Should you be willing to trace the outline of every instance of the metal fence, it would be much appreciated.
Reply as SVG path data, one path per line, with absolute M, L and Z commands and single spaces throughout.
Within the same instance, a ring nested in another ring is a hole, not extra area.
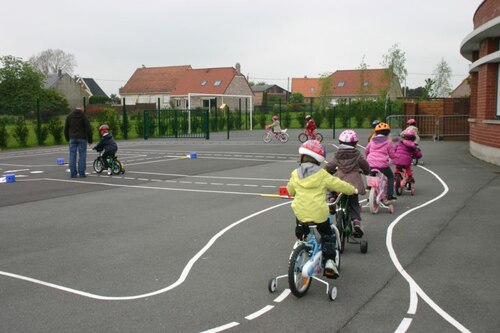
M 407 121 L 412 118 L 416 120 L 419 131 L 419 137 L 432 137 L 433 140 L 440 140 L 446 137 L 464 137 L 468 138 L 469 134 L 469 126 L 468 121 L 469 115 L 391 115 L 386 118 L 386 122 L 390 125 L 392 129 L 401 131 L 407 127 Z

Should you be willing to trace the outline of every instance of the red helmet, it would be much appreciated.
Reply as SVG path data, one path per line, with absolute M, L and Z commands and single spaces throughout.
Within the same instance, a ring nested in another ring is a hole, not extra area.
M 109 132 L 110 129 L 108 125 L 106 124 L 102 124 L 99 128 L 98 130 L 101 136 L 105 133 Z
M 414 119 L 412 118 L 408 120 L 407 123 L 409 125 L 416 125 L 417 123 L 418 122 Z
M 319 141 L 315 140 L 309 140 L 305 142 L 304 142 L 299 149 L 299 154 L 302 155 L 306 155 L 310 156 L 320 163 L 324 161 L 326 157 L 326 150 L 325 148 Z
M 279 120 L 279 116 L 275 115 L 272 117 L 273 122 L 274 121 Z

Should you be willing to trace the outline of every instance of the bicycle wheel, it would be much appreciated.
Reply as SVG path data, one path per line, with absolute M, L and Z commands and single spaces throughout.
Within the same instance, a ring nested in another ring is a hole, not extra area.
M 370 211 L 373 215 L 374 214 L 378 213 L 380 207 L 378 203 L 377 202 L 377 190 L 373 187 L 372 187 L 369 193 L 369 205 Z
M 345 244 L 345 240 L 347 229 L 346 231 L 344 225 L 344 220 L 345 216 L 342 210 L 340 210 L 336 212 L 336 224 L 337 228 L 339 231 L 340 241 L 339 252 L 343 254 Z
M 269 133 L 265 133 L 267 134 L 264 134 L 262 138 L 265 143 L 267 143 L 271 142 L 272 138 L 271 134 Z
M 289 136 L 288 133 L 281 133 L 280 137 L 280 141 L 283 143 L 285 143 L 289 140 Z
M 93 163 L 93 168 L 96 173 L 101 174 L 104 169 L 104 160 L 103 162 L 102 158 L 99 157 L 95 159 Z
M 298 140 L 302 143 L 303 143 L 308 140 L 308 136 L 304 133 L 300 133 L 298 136 Z
M 111 163 L 112 174 L 113 174 L 117 175 L 121 173 L 121 168 L 120 164 L 121 164 L 117 159 L 113 159 Z
M 301 244 L 295 248 L 292 253 L 289 260 L 288 271 L 288 277 L 289 287 L 291 291 L 296 297 L 300 297 L 304 296 L 307 292 L 310 286 L 312 278 L 310 277 L 302 277 L 302 269 L 305 263 L 307 263 L 310 258 L 309 252 L 305 244 Z
M 396 173 L 395 178 L 395 189 L 396 193 L 398 196 L 402 195 L 403 191 L 402 182 L 402 177 L 400 173 Z
M 324 141 L 323 140 L 323 135 L 320 133 L 316 133 L 316 140 L 320 142 Z

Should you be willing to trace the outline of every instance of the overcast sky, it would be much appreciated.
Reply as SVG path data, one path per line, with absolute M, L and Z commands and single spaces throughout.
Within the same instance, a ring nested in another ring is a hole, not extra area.
M 124 0 L 89 0 L 83 1 L 61 0 L 15 0 L 2 2 L 2 18 L 0 22 L 0 56 L 11 55 L 27 60 L 32 56 L 50 48 L 62 50 L 75 56 L 77 63 L 74 74 L 95 79 L 108 95 L 118 92 L 138 67 L 190 65 L 194 68 L 227 67 L 240 63 L 242 72 L 251 81 L 264 81 L 289 89 L 288 77 L 316 77 L 324 73 L 358 68 L 363 59 L 370 69 L 381 68 L 383 57 L 396 42 L 406 55 L 407 85 L 412 88 L 424 85 L 424 80 L 432 76 L 437 64 L 444 58 L 453 70 L 451 84 L 454 89 L 467 75 L 469 62 L 459 54 L 462 40 L 473 30 L 473 14 L 483 0 L 301 0 L 278 1 L 274 0 L 148 0 L 136 1 Z

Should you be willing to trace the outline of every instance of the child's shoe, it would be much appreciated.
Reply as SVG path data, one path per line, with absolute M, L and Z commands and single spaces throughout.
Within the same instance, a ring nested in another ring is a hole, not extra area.
M 361 223 L 362 222 L 357 219 L 354 219 L 353 222 L 353 226 L 354 230 L 353 235 L 355 238 L 360 238 L 362 237 L 364 233 L 363 228 Z
M 336 264 L 333 259 L 328 259 L 325 264 L 325 271 L 324 273 L 326 277 L 330 278 L 335 279 L 339 277 L 339 273 L 338 268 Z
M 109 167 L 107 171 L 108 175 L 112 175 L 112 169 L 110 168 Z
M 395 195 L 391 195 L 387 197 L 387 201 L 393 201 L 397 200 L 397 197 L 393 196 Z

